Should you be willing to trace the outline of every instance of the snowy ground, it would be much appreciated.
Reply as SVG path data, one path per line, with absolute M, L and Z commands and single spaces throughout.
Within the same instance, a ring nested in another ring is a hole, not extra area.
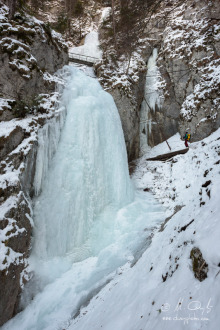
M 147 153 L 141 158 L 141 162 L 145 160 L 147 158 L 155 157 L 159 155 L 160 155 L 174 151 L 180 150 L 185 148 L 185 144 L 181 137 L 179 133 L 176 134 L 170 138 L 169 137 L 168 143 L 171 149 L 171 151 L 169 148 L 166 142 L 164 140 L 164 142 L 159 144 L 153 148 L 148 147 Z M 194 148 L 194 144 L 191 144 L 191 148 Z
M 175 156 L 172 160 L 164 162 L 150 162 L 145 159 L 169 150 L 165 142 L 152 149 L 149 153 L 141 158 L 134 174 L 133 179 L 139 189 L 149 188 L 158 200 L 166 206 L 168 220 L 154 236 L 151 244 L 133 268 L 125 264 L 120 273 L 81 310 L 79 315 L 68 329 L 75 330 L 100 329 L 111 330 L 170 329 L 205 329 L 214 330 L 219 328 L 220 288 L 219 280 L 220 266 L 220 244 L 219 240 L 220 234 L 219 216 L 220 212 L 220 200 L 218 195 L 220 180 L 220 129 L 202 141 L 190 144 L 189 152 L 184 155 Z M 202 283 L 194 277 L 190 253 L 193 247 L 199 248 L 208 264 L 208 276 Z M 184 145 L 177 134 L 168 141 L 174 150 Z M 168 219 L 173 213 L 173 217 Z

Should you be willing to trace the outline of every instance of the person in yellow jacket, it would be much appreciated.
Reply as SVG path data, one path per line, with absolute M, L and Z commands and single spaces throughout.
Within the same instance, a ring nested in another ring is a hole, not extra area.
M 185 133 L 185 136 L 183 138 L 185 141 L 185 146 L 188 147 L 190 146 L 188 146 L 188 142 L 189 142 L 191 138 L 191 134 L 188 133 L 188 129 Z

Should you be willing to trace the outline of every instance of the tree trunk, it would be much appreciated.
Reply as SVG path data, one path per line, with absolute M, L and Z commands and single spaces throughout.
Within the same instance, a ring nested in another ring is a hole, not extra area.
M 128 66 L 126 71 L 126 75 L 128 75 L 129 71 L 131 58 L 132 54 L 132 52 L 130 52 L 128 56 Z
M 9 11 L 9 19 L 13 19 L 15 12 L 17 8 L 17 0 L 8 0 L 7 3 L 8 1 Z
M 116 34 L 115 21 L 115 7 L 114 0 L 111 0 L 112 4 L 112 21 L 113 29 L 114 41 L 115 49 L 117 50 Z
M 82 20 L 80 16 L 79 19 L 79 29 L 80 37 L 80 41 L 82 38 Z

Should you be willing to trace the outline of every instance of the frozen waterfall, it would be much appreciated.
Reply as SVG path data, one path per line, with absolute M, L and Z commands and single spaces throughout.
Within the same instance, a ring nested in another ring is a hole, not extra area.
M 140 152 L 141 156 L 146 153 L 149 147 L 148 144 L 148 134 L 151 134 L 152 116 L 150 116 L 150 111 L 155 112 L 156 106 L 161 107 L 162 99 L 158 91 L 158 83 L 159 73 L 156 61 L 158 53 L 157 48 L 154 48 L 153 52 L 148 61 L 147 68 L 146 80 L 145 85 L 145 100 L 142 102 L 140 114 Z
M 37 221 L 36 240 L 37 248 L 36 253 L 46 258 L 56 256 L 63 256 L 68 253 L 72 253 L 85 244 L 87 250 L 91 248 L 87 242 L 90 230 L 100 213 L 105 209 L 119 208 L 128 203 L 132 200 L 133 192 L 129 178 L 126 153 L 122 130 L 118 113 L 110 95 L 104 92 L 96 80 L 90 79 L 75 69 L 71 68 L 68 86 L 63 92 L 62 101 L 67 110 L 66 124 L 55 156 L 52 162 L 51 167 L 42 192 L 35 205 L 35 216 Z M 48 242 L 45 249 L 44 242 Z
M 76 68 L 65 66 L 66 82 L 61 101 L 61 107 L 68 109 L 57 150 L 51 161 L 48 173 L 42 183 L 43 163 L 48 164 L 48 147 L 43 148 L 42 144 L 48 144 L 47 134 L 41 134 L 41 149 L 38 156 L 38 175 L 36 179 L 37 187 L 41 187 L 41 194 L 35 199 L 34 218 L 34 233 L 33 248 L 29 263 L 29 270 L 33 273 L 33 277 L 27 285 L 22 298 L 22 305 L 25 309 L 4 325 L 3 329 L 41 330 L 48 329 L 67 329 L 79 311 L 81 306 L 87 303 L 118 271 L 119 267 L 127 263 L 128 267 L 137 260 L 150 243 L 150 234 L 152 230 L 162 218 L 161 208 L 150 195 L 141 191 L 135 191 L 129 177 L 126 151 L 120 119 L 112 97 L 102 89 L 97 80 L 90 78 Z

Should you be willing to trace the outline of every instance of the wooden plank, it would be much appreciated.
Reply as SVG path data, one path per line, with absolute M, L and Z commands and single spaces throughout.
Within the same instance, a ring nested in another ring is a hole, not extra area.
M 163 161 L 171 158 L 179 154 L 184 154 L 188 152 L 189 148 L 185 148 L 183 149 L 171 152 L 165 154 L 159 155 L 158 156 L 146 159 L 148 161 Z

